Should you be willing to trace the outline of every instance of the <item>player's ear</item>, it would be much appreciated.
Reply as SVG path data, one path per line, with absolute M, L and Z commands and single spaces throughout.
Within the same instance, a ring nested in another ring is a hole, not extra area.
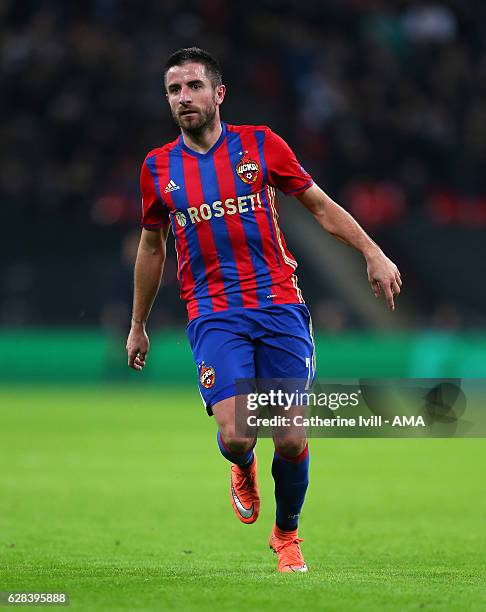
M 223 101 L 225 96 L 226 90 L 226 86 L 223 84 L 221 84 L 215 87 L 215 100 L 217 104 L 221 104 Z
M 164 95 L 167 101 L 168 101 L 168 96 L 169 98 L 166 82 L 166 77 L 164 74 L 163 81 L 163 85 Z

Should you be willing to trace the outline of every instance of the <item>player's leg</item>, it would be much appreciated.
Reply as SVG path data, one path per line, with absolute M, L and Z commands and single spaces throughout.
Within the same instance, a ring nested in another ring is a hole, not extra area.
M 258 379 L 266 379 L 266 384 L 271 384 L 272 378 L 276 385 L 283 385 L 286 391 L 304 391 L 312 385 L 314 374 L 314 349 L 311 320 L 307 308 L 303 305 L 284 305 L 267 309 L 260 322 L 261 331 L 256 352 L 256 370 Z M 308 486 L 309 452 L 305 431 L 300 428 L 288 427 L 274 431 L 275 452 L 272 464 L 272 474 L 275 484 L 276 514 L 275 524 L 270 537 L 270 545 L 279 556 L 279 571 L 308 571 L 299 549 L 298 522 Z M 305 412 L 305 407 L 292 407 L 288 414 L 294 415 Z M 284 383 L 291 379 L 292 390 Z M 274 413 L 281 409 L 274 408 Z
M 256 441 L 254 437 L 244 437 L 238 432 L 236 427 L 237 417 L 236 411 L 240 401 L 245 399 L 233 396 L 218 402 L 211 407 L 218 425 L 217 439 L 221 454 L 232 463 L 230 482 L 230 499 L 235 513 L 238 519 L 247 524 L 254 523 L 258 518 L 260 507 L 260 501 L 257 477 L 257 460 L 254 448 Z
M 309 458 L 309 451 L 304 429 L 291 425 L 287 427 L 276 428 L 273 433 L 273 437 L 275 448 L 272 466 L 272 474 L 275 484 L 276 514 L 276 525 L 280 531 L 293 532 L 298 528 L 298 520 L 304 502 L 308 484 Z M 293 418 L 297 414 L 305 414 L 307 408 L 293 406 L 289 411 Z
M 298 536 L 298 520 L 303 506 L 308 485 L 309 455 L 307 440 L 302 431 L 294 431 L 290 428 L 284 433 L 278 431 L 274 436 L 275 450 L 272 465 L 272 475 L 275 483 L 276 517 L 275 524 L 271 532 L 269 545 L 278 554 L 278 570 L 284 572 L 306 572 L 307 568 L 300 549 L 301 540 Z M 292 407 L 291 411 L 292 415 L 305 413 L 305 407 Z
M 199 389 L 209 415 L 214 415 L 218 426 L 217 441 L 220 452 L 231 464 L 230 497 L 233 508 L 237 516 L 242 522 L 253 523 L 258 517 L 260 503 L 256 475 L 256 460 L 254 450 L 255 438 L 236 434 L 236 399 L 237 387 L 235 381 L 243 379 L 248 380 L 254 379 L 254 347 L 244 328 L 240 318 L 234 315 L 230 318 L 226 312 L 201 317 L 188 325 L 187 332 L 199 374 Z
M 239 403 L 245 400 L 241 397 L 232 396 L 218 402 L 212 406 L 212 411 L 218 425 L 217 440 L 221 454 L 229 461 L 237 465 L 242 468 L 249 466 L 252 462 L 254 458 L 254 454 L 253 449 L 257 440 L 253 437 L 248 438 L 238 434 L 236 424 L 236 408 Z

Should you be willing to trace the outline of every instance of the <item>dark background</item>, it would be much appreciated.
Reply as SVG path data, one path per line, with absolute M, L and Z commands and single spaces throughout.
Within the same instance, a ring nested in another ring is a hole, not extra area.
M 288 141 L 317 182 L 358 219 L 401 268 L 408 299 L 414 306 L 410 324 L 415 328 L 459 330 L 486 326 L 485 304 L 486 154 L 486 3 L 479 1 L 405 2 L 342 0 L 315 2 L 309 0 L 242 3 L 209 0 L 188 2 L 99 0 L 78 3 L 34 0 L 0 2 L 0 131 L 1 231 L 0 324 L 4 327 L 33 326 L 99 326 L 125 328 L 129 321 L 133 259 L 139 232 L 140 197 L 138 183 L 139 167 L 147 151 L 177 136 L 164 98 L 162 67 L 168 55 L 178 47 L 198 45 L 218 56 L 229 91 L 221 113 L 229 123 L 268 124 Z M 300 264 L 301 284 L 319 328 L 329 331 L 370 326 L 333 292 L 333 285 L 317 282 L 301 254 L 300 236 L 291 233 L 287 239 Z M 171 247 L 162 289 L 153 316 L 153 326 L 184 325 L 186 310 L 178 298 L 175 257 Z M 296 200 L 281 203 L 284 216 L 291 221 Z

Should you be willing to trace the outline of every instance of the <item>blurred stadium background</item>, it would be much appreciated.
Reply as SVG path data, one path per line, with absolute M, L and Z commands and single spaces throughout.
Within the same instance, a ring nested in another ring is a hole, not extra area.
M 0 153 L 2 261 L 0 319 L 4 379 L 45 378 L 53 370 L 34 356 L 64 354 L 56 374 L 81 379 L 125 377 L 123 346 L 130 314 L 132 265 L 138 237 L 139 206 L 138 169 L 146 152 L 177 135 L 164 100 L 161 69 L 166 56 L 176 48 L 198 44 L 220 57 L 229 91 L 222 113 L 227 122 L 268 124 L 289 141 L 319 184 L 352 213 L 402 269 L 404 292 L 393 318 L 371 297 L 360 256 L 322 234 L 296 201 L 279 198 L 282 221 L 290 246 L 300 263 L 300 282 L 319 333 L 320 374 L 347 374 L 350 361 L 357 363 L 352 374 L 368 374 L 373 361 L 377 375 L 480 375 L 484 370 L 486 312 L 486 250 L 484 236 L 486 225 L 486 46 L 483 28 L 486 6 L 481 0 L 387 2 L 380 0 L 265 0 L 248 7 L 219 0 L 167 1 L 93 0 L 80 3 L 51 0 L 1 1 L 0 6 L 1 124 Z M 175 254 L 171 244 L 162 287 L 149 327 L 162 335 L 153 345 L 160 358 L 147 377 L 191 376 L 192 366 L 181 335 L 186 311 L 178 297 Z

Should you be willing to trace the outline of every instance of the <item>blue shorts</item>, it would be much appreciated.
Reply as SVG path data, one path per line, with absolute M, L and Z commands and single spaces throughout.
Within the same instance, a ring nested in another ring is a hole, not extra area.
M 199 389 L 209 415 L 213 415 L 211 407 L 219 401 L 241 393 L 241 387 L 236 381 L 262 379 L 298 379 L 304 381 L 307 388 L 313 383 L 315 369 L 315 359 L 311 317 L 305 304 L 286 304 L 284 305 L 271 305 L 261 308 L 248 308 L 238 307 L 215 313 L 200 316 L 189 323 L 186 330 L 198 371 Z

